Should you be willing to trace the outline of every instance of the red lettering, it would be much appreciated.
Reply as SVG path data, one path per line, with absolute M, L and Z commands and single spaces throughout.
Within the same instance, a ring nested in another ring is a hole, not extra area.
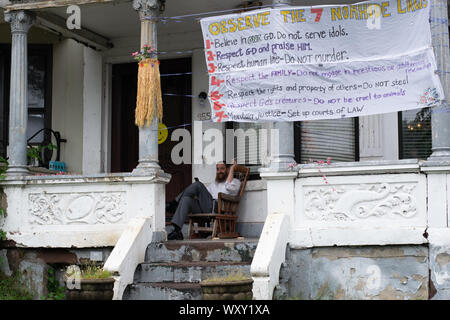
M 323 8 L 311 8 L 311 12 L 312 14 L 316 14 L 315 22 L 319 22 L 321 18 L 321 16 L 323 12 Z
M 221 102 L 216 101 L 213 106 L 214 110 L 221 110 L 222 107 L 226 105 L 224 104 L 219 103 Z
M 219 85 L 225 81 L 223 80 L 221 80 L 217 78 L 214 76 L 212 76 L 211 79 L 211 85 L 214 86 L 214 85 L 218 87 L 221 86 Z
M 214 73 L 216 69 L 216 67 L 213 63 L 209 63 L 208 66 L 211 68 L 207 71 L 210 73 Z
M 212 61 L 215 59 L 213 58 L 217 56 L 215 55 L 214 55 L 212 51 L 207 51 L 208 59 L 208 61 Z
M 215 116 L 219 118 L 217 121 L 217 122 L 221 122 L 223 118 L 228 118 L 228 116 L 223 112 L 225 111 L 218 111 L 220 112 L 216 112 L 215 115 Z
M 219 94 L 219 92 L 217 91 L 212 91 L 210 94 L 210 98 L 214 101 L 216 101 L 220 99 L 222 96 L 223 98 L 223 94 Z

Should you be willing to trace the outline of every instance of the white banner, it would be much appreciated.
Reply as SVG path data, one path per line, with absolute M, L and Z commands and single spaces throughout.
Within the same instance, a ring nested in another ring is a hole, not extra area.
M 431 45 L 431 35 L 429 23 L 429 12 L 430 4 L 428 0 L 392 0 L 380 2 L 366 2 L 350 5 L 303 7 L 286 7 L 248 12 L 202 19 L 201 24 L 205 45 L 205 55 L 210 77 L 209 90 L 213 121 L 234 121 L 245 122 L 268 121 L 293 121 L 340 118 L 385 113 L 431 106 L 443 98 L 443 91 L 438 77 L 435 73 L 436 65 Z

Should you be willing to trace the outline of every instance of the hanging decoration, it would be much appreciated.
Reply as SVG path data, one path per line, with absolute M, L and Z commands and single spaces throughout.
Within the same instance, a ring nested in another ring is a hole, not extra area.
M 157 119 L 162 122 L 163 113 L 161 87 L 159 68 L 159 63 L 160 63 L 156 57 L 156 51 L 149 45 L 144 45 L 140 52 L 135 52 L 131 55 L 139 62 L 138 77 L 137 99 L 135 113 L 135 122 L 138 127 L 150 126 L 155 115 L 155 108 L 156 110 Z

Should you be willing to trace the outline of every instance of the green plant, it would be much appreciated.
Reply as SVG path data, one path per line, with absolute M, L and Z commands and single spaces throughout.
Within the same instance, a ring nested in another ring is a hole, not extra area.
M 206 283 L 217 282 L 228 282 L 237 281 L 250 280 L 251 278 L 247 276 L 242 273 L 242 269 L 237 271 L 233 271 L 228 274 L 229 275 L 223 276 L 214 276 L 206 278 L 206 279 L 202 281 Z
M 32 295 L 26 288 L 20 273 L 16 273 L 16 274 L 12 276 L 8 276 L 0 271 L 0 300 L 32 300 Z
M 8 161 L 4 158 L 0 156 L 0 178 L 2 181 L 5 177 L 5 174 L 8 167 Z
M 64 300 L 65 298 L 65 286 L 60 286 L 60 282 L 56 279 L 55 275 L 55 271 L 52 267 L 48 269 L 47 283 L 48 295 L 43 297 L 42 296 L 42 300 Z
M 112 273 L 109 271 L 105 270 L 104 271 L 102 267 L 98 266 L 93 263 L 85 263 L 81 271 L 81 279 L 104 279 L 112 277 Z
M 80 279 L 102 279 L 111 278 L 113 274 L 109 271 L 105 270 L 100 266 L 92 262 L 88 262 L 81 264 L 80 268 L 78 272 L 79 272 Z M 67 277 L 71 277 L 76 276 L 76 269 L 70 269 L 72 270 L 67 269 L 66 274 Z
M 42 146 L 40 145 L 34 146 L 30 146 L 27 150 L 27 157 L 28 163 L 32 163 L 34 159 L 36 159 L 41 162 L 42 160 L 42 156 L 41 158 L 42 153 L 45 149 L 49 150 L 53 150 L 57 149 L 57 146 L 50 143 L 47 145 Z

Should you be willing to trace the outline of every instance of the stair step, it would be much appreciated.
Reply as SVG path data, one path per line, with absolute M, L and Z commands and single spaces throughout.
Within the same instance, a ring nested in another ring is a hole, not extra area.
M 199 283 L 172 283 L 160 282 L 158 283 L 135 283 L 126 287 L 122 300 L 193 300 L 202 300 L 201 288 Z
M 215 240 L 197 239 L 195 240 L 188 240 L 159 242 L 150 244 L 146 251 L 145 262 L 174 262 L 187 261 L 213 261 L 217 262 L 221 261 L 238 262 L 251 262 L 257 246 L 258 239 L 246 239 L 242 240 L 232 239 Z
M 165 262 L 155 263 L 142 263 L 137 267 L 134 278 L 134 282 L 148 282 L 152 283 L 159 282 L 172 282 L 176 283 L 189 282 L 199 282 L 207 278 L 225 276 L 232 272 L 236 272 L 239 270 L 245 275 L 250 276 L 250 268 L 251 262 L 245 261 L 247 262 L 238 261 L 240 262 L 214 262 L 210 261 L 202 262 L 187 262 L 183 261 L 169 263 Z

